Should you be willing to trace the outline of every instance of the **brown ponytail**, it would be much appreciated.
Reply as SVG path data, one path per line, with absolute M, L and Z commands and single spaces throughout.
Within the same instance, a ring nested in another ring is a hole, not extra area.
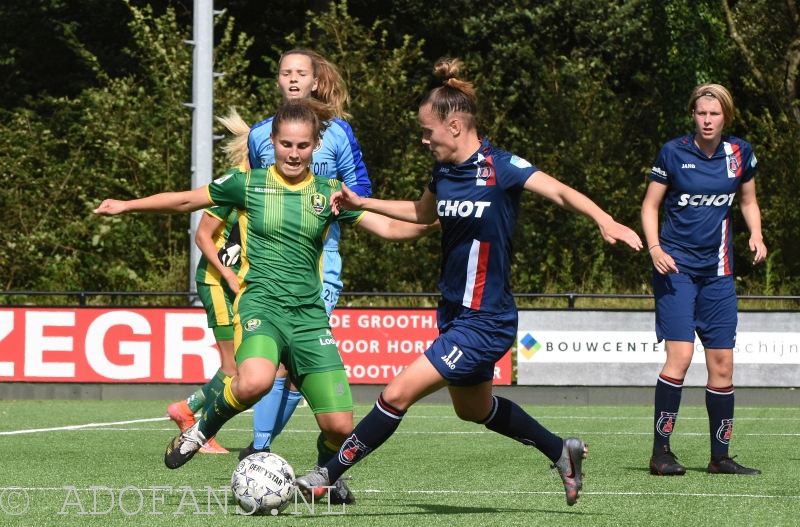
M 434 64 L 434 72 L 444 79 L 443 86 L 433 89 L 424 96 L 421 102 L 420 107 L 430 104 L 433 112 L 442 122 L 453 113 L 460 113 L 467 116 L 466 123 L 469 129 L 475 127 L 477 116 L 477 102 L 474 90 L 471 83 L 456 78 L 463 62 L 458 59 L 441 58 Z

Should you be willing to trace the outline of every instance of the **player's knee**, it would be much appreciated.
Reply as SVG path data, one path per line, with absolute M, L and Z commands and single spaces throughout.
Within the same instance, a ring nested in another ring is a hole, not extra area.
M 271 389 L 274 380 L 269 377 L 248 372 L 244 372 L 236 377 L 237 382 L 232 387 L 234 394 L 239 401 L 244 404 L 252 404 L 256 402 Z
M 473 407 L 470 408 L 466 407 L 454 407 L 456 414 L 461 420 L 469 422 L 480 422 L 485 419 L 488 412 L 481 413 Z
M 381 395 L 383 401 L 390 405 L 394 408 L 401 411 L 405 411 L 411 406 L 411 401 L 405 390 L 401 387 L 390 383 L 383 391 Z

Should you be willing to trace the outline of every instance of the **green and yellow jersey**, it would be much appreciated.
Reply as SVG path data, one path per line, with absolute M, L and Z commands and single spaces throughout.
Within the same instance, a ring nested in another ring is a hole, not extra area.
M 318 303 L 321 291 L 323 242 L 331 225 L 337 221 L 356 225 L 365 212 L 342 211 L 338 217 L 330 210 L 330 196 L 341 188 L 341 183 L 334 179 L 314 176 L 308 169 L 303 181 L 295 185 L 288 184 L 277 172 L 274 165 L 267 169 L 254 169 L 246 172 L 238 171 L 218 179 L 207 186 L 208 197 L 214 205 L 233 207 L 238 210 L 242 247 L 241 256 L 242 270 L 239 274 L 245 285 L 257 283 L 267 296 L 285 306 L 300 306 Z

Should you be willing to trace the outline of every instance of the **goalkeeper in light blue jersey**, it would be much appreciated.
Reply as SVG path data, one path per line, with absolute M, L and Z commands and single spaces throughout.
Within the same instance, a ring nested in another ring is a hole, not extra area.
M 349 124 L 341 118 L 349 116 L 343 109 L 349 98 L 345 84 L 335 67 L 316 52 L 305 50 L 293 50 L 284 54 L 279 61 L 277 85 L 286 99 L 311 97 L 332 106 L 335 116 L 321 136 L 319 146 L 315 149 L 310 167 L 315 175 L 341 180 L 355 193 L 365 198 L 372 195 L 372 187 L 362 157 L 360 148 Z M 301 399 L 300 393 L 286 385 L 285 370 L 281 368 L 272 391 L 254 406 L 254 442 L 240 452 L 240 459 L 258 451 L 269 451 L 272 440 L 280 433 Z M 338 249 L 340 231 L 338 223 L 333 223 L 324 244 L 322 297 L 329 317 L 337 302 L 342 286 L 341 277 L 342 264 Z M 270 139 L 272 128 L 272 116 L 252 127 L 248 140 L 250 165 L 254 168 L 267 167 L 274 163 L 274 147 Z

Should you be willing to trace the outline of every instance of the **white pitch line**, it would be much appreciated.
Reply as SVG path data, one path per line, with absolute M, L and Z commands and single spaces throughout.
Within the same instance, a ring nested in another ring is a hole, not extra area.
M 735 494 L 690 493 L 668 492 L 630 492 L 596 491 L 593 492 L 581 491 L 581 496 L 595 495 L 610 496 L 671 496 L 711 498 L 739 498 L 772 499 L 778 498 L 783 499 L 800 499 L 798 495 L 781 496 L 777 495 Z M 365 490 L 358 490 L 357 493 L 426 494 L 455 494 L 478 495 L 493 495 L 497 494 L 506 495 L 555 495 L 562 496 L 564 491 L 522 491 L 484 490 L 467 491 L 457 490 L 417 490 L 395 491 L 369 489 Z
M 86 428 L 95 428 L 99 427 L 150 422 L 168 420 L 168 417 L 158 417 L 160 418 L 155 418 L 103 423 L 92 423 L 80 425 L 74 425 L 62 427 L 46 428 L 36 429 L 20 430 L 0 432 L 0 435 L 12 435 L 44 432 L 68 430 L 78 430 Z
M 1 431 L 0 435 L 14 435 L 58 431 L 79 431 L 87 429 L 129 430 L 133 431 L 148 430 L 167 430 L 165 429 L 116 429 L 111 427 L 122 425 L 162 421 L 169 421 L 168 417 L 153 418 L 103 423 L 91 423 L 58 427 L 7 431 Z M 568 416 L 564 417 L 554 416 L 545 416 L 537 419 L 584 419 L 627 420 L 652 420 L 652 417 L 613 417 L 591 416 Z M 400 431 L 401 434 L 479 434 L 490 433 L 481 431 L 467 432 L 420 432 Z M 582 432 L 583 435 L 603 434 L 616 435 L 647 435 L 652 432 Z M 745 421 L 793 421 L 797 419 L 783 418 L 736 418 L 736 422 Z M 748 436 L 788 436 L 792 437 L 800 435 L 789 433 L 785 434 L 736 434 Z M 456 418 L 456 416 L 407 416 L 419 418 Z M 681 417 L 681 421 L 692 420 L 707 420 L 707 417 Z M 683 433 L 682 435 L 708 435 L 703 433 Z M 289 432 L 310 432 L 307 430 L 285 430 Z M 236 430 L 227 428 L 231 431 Z
M 175 432 L 175 427 L 161 428 L 118 428 L 110 425 L 117 425 L 166 420 L 169 418 L 157 418 L 113 423 L 96 423 L 46 429 L 40 429 L 0 432 L 0 435 L 6 435 L 58 431 L 99 431 L 150 432 Z M 494 435 L 495 432 L 482 430 L 466 431 L 406 431 L 402 430 L 395 432 L 395 435 Z M 570 431 L 571 434 L 582 436 L 593 436 L 597 435 L 610 436 L 651 436 L 653 431 L 639 432 L 611 431 Z M 737 436 L 770 437 L 800 437 L 800 433 L 769 434 L 765 433 L 737 433 Z M 319 429 L 285 429 L 283 433 L 318 433 Z M 676 432 L 672 435 L 683 436 L 696 436 L 703 437 L 707 436 L 708 432 Z M 227 432 L 252 432 L 252 429 L 230 428 L 223 428 Z M 557 430 L 553 433 L 565 433 Z
M 160 417 L 158 418 L 153 418 L 134 420 L 116 422 L 96 423 L 91 423 L 80 425 L 73 425 L 61 427 L 34 429 L 7 431 L 0 432 L 0 435 L 14 435 L 30 433 L 34 433 L 56 431 L 60 431 L 79 430 L 87 428 L 98 428 L 129 424 L 149 422 L 164 421 L 171 419 L 168 417 Z M 252 409 L 250 409 L 240 413 L 252 413 Z
M 582 491 L 580 496 L 587 496 L 591 495 L 598 496 L 625 497 L 635 496 L 650 497 L 667 497 L 671 496 L 705 498 L 739 498 L 762 499 L 781 499 L 800 500 L 800 495 L 770 495 L 746 494 L 664 492 L 652 492 L 586 491 Z M 474 495 L 551 495 L 563 496 L 563 491 L 533 491 L 511 490 L 419 490 L 393 490 L 366 489 L 355 491 L 359 493 L 380 494 L 424 494 L 439 495 L 443 494 Z M 48 492 L 70 490 L 63 487 L 0 487 L 0 491 L 11 490 L 38 491 Z M 93 488 L 78 488 L 77 491 L 91 492 Z M 126 490 L 111 488 L 111 492 Z M 149 490 L 149 487 L 143 487 L 138 490 Z

